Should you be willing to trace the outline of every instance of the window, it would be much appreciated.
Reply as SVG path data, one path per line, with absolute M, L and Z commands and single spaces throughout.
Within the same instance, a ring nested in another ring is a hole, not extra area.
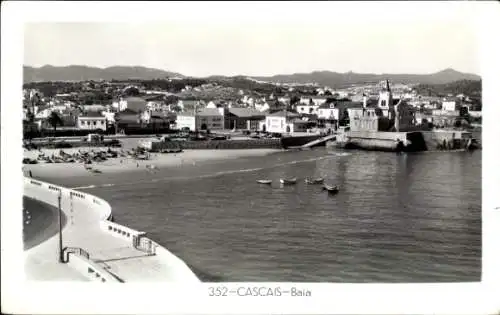
M 386 106 L 386 100 L 381 100 L 381 106 Z
M 94 120 L 93 125 L 96 126 L 97 124 L 96 120 L 95 122 Z

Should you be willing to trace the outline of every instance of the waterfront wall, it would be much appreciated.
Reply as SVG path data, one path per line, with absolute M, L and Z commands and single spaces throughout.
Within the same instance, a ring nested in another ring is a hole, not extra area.
M 88 280 L 93 281 L 105 283 L 106 282 L 118 283 L 123 282 L 119 279 L 115 277 L 106 270 L 91 260 L 79 255 L 68 255 L 67 263 L 75 270 L 86 277 Z
M 303 145 L 314 140 L 321 138 L 321 135 L 314 135 L 310 136 L 295 136 L 279 138 L 261 139 L 229 140 L 192 141 L 171 141 L 161 142 L 145 141 L 142 145 L 146 148 L 153 148 L 154 151 L 173 149 L 208 149 L 212 150 L 217 149 L 279 149 Z
M 146 237 L 144 232 L 138 231 L 117 223 L 109 221 L 112 219 L 112 209 L 108 202 L 93 195 L 74 190 L 26 177 L 24 177 L 24 195 L 56 207 L 58 207 L 58 196 L 61 195 L 61 204 L 69 203 L 71 198 L 77 198 L 87 203 L 89 211 L 94 211 L 94 215 L 97 215 L 96 222 L 103 231 L 128 242 L 130 246 L 134 246 L 134 242 L 139 236 L 141 241 L 151 244 L 157 256 L 168 259 L 168 263 L 179 273 L 179 277 L 189 279 L 198 280 L 189 267 L 180 259 L 171 253 L 161 245 Z M 101 267 L 91 259 L 91 253 L 87 258 L 85 254 L 78 254 L 78 251 L 67 250 L 66 255 L 68 264 L 89 279 L 102 282 L 124 282 L 119 279 L 119 275 L 114 275 Z M 85 252 L 86 248 L 80 251 Z
M 165 149 L 213 149 L 265 149 L 278 149 L 282 147 L 280 139 L 253 139 L 251 140 L 222 140 L 200 141 L 171 141 L 163 142 L 155 144 L 158 150 Z

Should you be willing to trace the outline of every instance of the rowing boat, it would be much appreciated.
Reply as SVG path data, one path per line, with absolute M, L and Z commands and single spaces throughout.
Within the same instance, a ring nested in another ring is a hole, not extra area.
M 265 184 L 270 185 L 272 182 L 272 180 L 257 180 L 257 182 L 261 184 Z
M 297 179 L 295 178 L 291 178 L 293 179 L 280 179 L 280 183 L 284 185 L 291 185 L 296 184 Z
M 306 184 L 321 184 L 325 181 L 324 180 L 323 178 L 318 178 L 312 179 L 306 178 L 305 181 Z
M 323 189 L 328 191 L 330 193 L 338 193 L 339 189 L 338 186 L 334 186 L 326 185 L 326 183 L 323 187 Z

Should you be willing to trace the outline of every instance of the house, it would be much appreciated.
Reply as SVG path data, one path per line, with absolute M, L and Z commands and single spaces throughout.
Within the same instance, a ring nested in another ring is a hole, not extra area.
M 318 117 L 318 121 L 320 124 L 330 128 L 332 127 L 336 128 L 338 127 L 339 115 L 339 110 L 336 106 L 334 102 L 326 103 L 325 101 L 325 103 L 318 107 L 317 112 Z
M 307 130 L 306 126 L 309 122 L 301 120 L 299 114 L 291 112 L 284 110 L 277 112 L 273 113 L 266 116 L 262 131 L 273 133 L 290 133 Z
M 325 102 L 326 102 L 327 98 L 326 97 L 312 96 L 303 96 L 302 98 L 301 96 L 299 103 L 305 105 L 313 104 L 317 106 L 319 106 Z
M 176 121 L 177 129 L 187 128 L 192 131 L 199 130 L 224 130 L 224 108 L 202 108 L 198 110 L 191 112 L 184 112 L 177 114 L 177 119 Z
M 95 112 L 89 112 L 85 114 L 78 117 L 77 122 L 77 126 L 79 129 L 88 130 L 101 130 L 106 131 L 107 128 L 107 124 L 106 117 L 99 113 Z
M 453 112 L 454 111 L 459 110 L 459 109 L 461 105 L 459 101 L 460 100 L 444 100 L 442 103 L 442 110 L 447 111 Z
M 224 111 L 224 129 L 238 129 L 255 130 L 259 130 L 259 122 L 265 119 L 265 114 L 255 109 L 247 108 L 229 108 Z
M 138 112 L 145 110 L 146 108 L 147 103 L 143 98 L 139 97 L 130 97 L 123 99 L 123 98 L 118 102 L 118 106 L 117 106 L 119 111 L 124 111 L 125 109 L 129 109 Z M 116 101 L 113 105 L 113 107 L 116 107 Z
M 322 105 L 318 105 L 314 103 L 309 103 L 311 104 L 301 104 L 296 107 L 298 113 L 305 114 L 317 114 L 317 112 L 318 108 Z
M 90 111 L 97 112 L 101 112 L 106 110 L 106 106 L 102 105 L 95 104 L 93 105 L 83 105 L 81 106 L 83 111 L 86 112 L 92 112 Z

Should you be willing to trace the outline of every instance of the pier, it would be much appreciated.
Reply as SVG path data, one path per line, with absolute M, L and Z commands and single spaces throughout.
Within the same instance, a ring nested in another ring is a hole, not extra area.
M 51 281 L 64 280 L 114 282 L 196 282 L 200 281 L 183 261 L 149 238 L 144 233 L 110 221 L 112 217 L 111 208 L 105 200 L 91 195 L 29 178 L 24 178 L 24 196 L 58 207 L 60 197 L 61 209 L 67 220 L 66 224 L 62 229 L 62 254 L 58 254 L 59 242 L 59 234 L 55 235 L 47 240 L 25 252 L 26 263 L 25 267 L 27 280 L 42 280 Z

